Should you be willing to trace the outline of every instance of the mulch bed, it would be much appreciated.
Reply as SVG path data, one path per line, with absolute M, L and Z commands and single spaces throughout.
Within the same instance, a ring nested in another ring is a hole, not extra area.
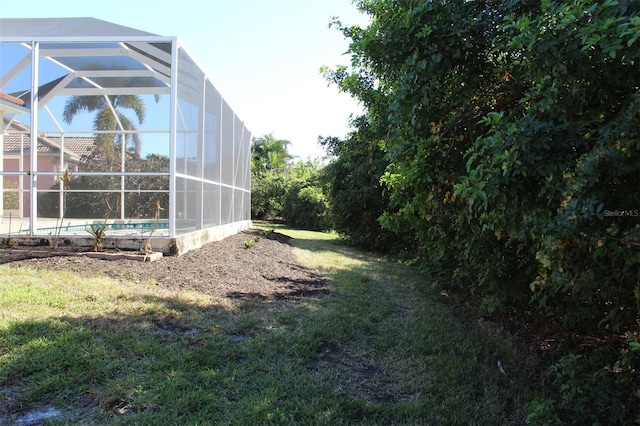
M 274 232 L 267 239 L 260 230 L 252 229 L 229 237 L 221 241 L 213 242 L 179 256 L 166 256 L 152 262 L 142 262 L 128 259 L 108 260 L 77 256 L 62 255 L 54 250 L 41 247 L 36 249 L 0 250 L 0 264 L 17 267 L 24 266 L 54 270 L 69 270 L 88 276 L 99 274 L 114 278 L 137 282 L 152 280 L 162 288 L 178 291 L 194 291 L 217 297 L 270 299 L 317 297 L 328 292 L 327 279 L 315 271 L 307 268 L 296 262 L 287 236 Z M 251 248 L 245 247 L 245 240 L 259 238 Z

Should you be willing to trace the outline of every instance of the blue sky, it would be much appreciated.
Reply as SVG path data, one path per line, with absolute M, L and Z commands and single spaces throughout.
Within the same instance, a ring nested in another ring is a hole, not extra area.
M 331 16 L 338 16 L 343 23 L 366 25 L 367 18 L 358 12 L 349 0 L 182 0 L 74 0 L 0 0 L 0 18 L 92 17 L 164 36 L 178 36 L 226 100 L 255 136 L 271 133 L 277 138 L 291 140 L 290 152 L 302 159 L 324 156 L 324 152 L 317 144 L 318 135 L 343 137 L 348 131 L 348 116 L 362 110 L 356 102 L 325 82 L 319 72 L 321 66 L 349 65 L 350 57 L 344 54 L 349 42 L 334 28 L 328 28 Z

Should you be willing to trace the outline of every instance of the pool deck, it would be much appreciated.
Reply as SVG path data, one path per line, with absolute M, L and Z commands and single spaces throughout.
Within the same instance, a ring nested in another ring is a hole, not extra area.
M 38 218 L 37 224 L 39 229 L 35 234 L 40 237 L 45 237 L 56 234 L 70 236 L 86 236 L 89 228 L 93 225 L 101 225 L 105 222 L 102 220 L 84 219 L 64 219 L 61 224 L 59 220 L 47 218 Z M 114 220 L 112 219 L 107 222 L 107 234 L 127 236 L 136 236 L 139 238 L 148 238 L 150 232 L 153 227 L 153 221 L 145 220 Z M 29 218 L 10 218 L 4 217 L 0 219 L 0 237 L 6 238 L 10 235 L 12 236 L 29 236 Z M 166 221 L 159 222 L 152 233 L 158 236 L 163 235 L 168 236 L 168 225 Z
M 179 255 L 213 241 L 218 241 L 230 235 L 238 233 L 250 228 L 253 224 L 250 220 L 237 222 L 205 229 L 187 232 L 173 238 L 169 237 L 168 222 L 161 220 L 156 226 L 149 240 L 154 221 L 146 220 L 116 220 L 108 220 L 108 225 L 102 247 L 125 250 L 140 250 L 146 242 L 150 241 L 152 250 L 161 252 L 167 255 Z M 24 246 L 51 246 L 55 238 L 60 246 L 92 247 L 95 239 L 88 230 L 93 224 L 98 225 L 103 224 L 104 220 L 82 219 L 64 219 L 61 225 L 59 220 L 46 218 L 38 218 L 37 226 L 38 231 L 33 237 L 29 233 L 29 218 L 15 218 L 2 217 L 0 221 L 0 246 L 6 243 L 9 238 L 15 243 Z

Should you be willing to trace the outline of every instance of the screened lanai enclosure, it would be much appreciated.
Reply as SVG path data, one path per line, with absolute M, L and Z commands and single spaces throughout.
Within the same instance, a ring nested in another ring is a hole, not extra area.
M 107 246 L 131 248 L 151 237 L 154 250 L 179 253 L 250 227 L 250 133 L 177 37 L 165 37 L 91 18 L 57 18 L 53 19 L 0 19 L 0 114 L 2 118 L 0 175 L 2 238 L 37 240 L 61 239 L 66 245 L 92 238 L 88 231 L 92 225 L 105 227 Z

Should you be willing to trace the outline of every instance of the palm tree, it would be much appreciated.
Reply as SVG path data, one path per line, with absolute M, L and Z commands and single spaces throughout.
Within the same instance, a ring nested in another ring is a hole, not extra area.
M 134 122 L 121 111 L 127 109 L 134 111 L 139 125 L 144 122 L 146 112 L 143 100 L 138 95 L 110 95 L 108 96 L 72 96 L 66 101 L 63 113 L 63 120 L 70 125 L 76 115 L 83 111 L 91 113 L 96 112 L 94 120 L 94 130 L 101 131 L 116 131 L 121 130 L 117 123 L 121 124 L 123 129 L 131 131 L 136 130 Z M 135 131 L 124 133 L 97 133 L 94 148 L 90 156 L 95 160 L 106 163 L 107 168 L 111 169 L 118 161 L 117 148 L 125 144 L 125 149 L 130 147 L 137 156 L 140 152 L 140 137 Z
M 262 137 L 253 139 L 251 148 L 252 152 L 252 161 L 251 159 L 252 170 L 258 172 L 266 170 L 283 169 L 289 159 L 294 157 L 287 152 L 287 146 L 291 144 L 289 140 L 275 139 L 272 134 L 267 134 Z
M 132 110 L 139 124 L 143 124 L 146 112 L 144 101 L 137 95 L 94 95 L 92 96 L 72 96 L 66 101 L 63 112 L 63 120 L 69 125 L 80 112 L 95 113 L 93 126 L 96 131 L 93 149 L 85 158 L 84 167 L 86 171 L 108 171 L 121 170 L 122 153 L 128 153 L 131 160 L 139 159 L 141 145 L 134 121 L 124 114 L 122 110 Z M 82 176 L 73 181 L 72 185 L 77 189 L 120 189 L 119 193 L 110 192 L 106 195 L 107 203 L 117 207 L 116 211 L 124 219 L 125 204 L 125 179 L 112 176 Z M 69 206 L 73 206 L 77 211 L 69 211 L 69 215 L 80 215 L 77 217 L 101 217 L 104 213 L 105 194 L 100 192 L 91 192 L 87 193 L 72 193 L 68 200 Z

